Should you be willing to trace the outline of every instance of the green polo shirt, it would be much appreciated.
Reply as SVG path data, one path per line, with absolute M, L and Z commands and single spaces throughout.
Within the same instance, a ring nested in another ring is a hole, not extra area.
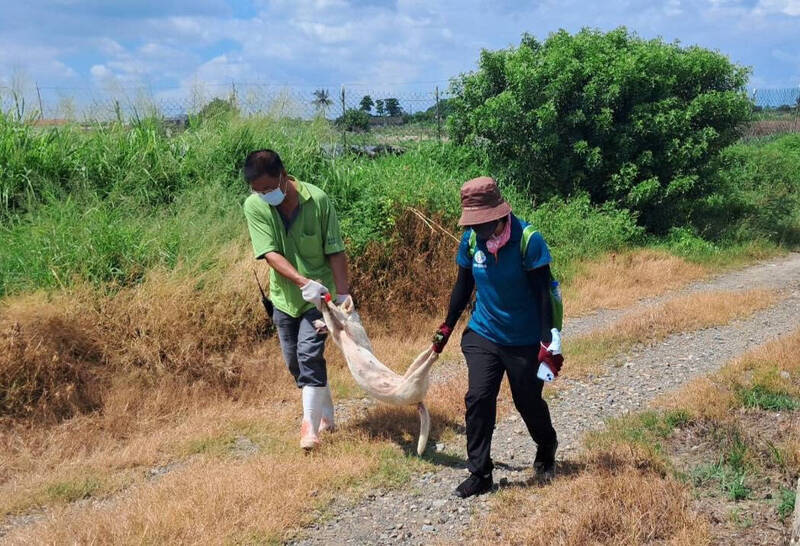
M 320 189 L 310 184 L 297 181 L 300 210 L 287 231 L 277 208 L 269 205 L 256 194 L 252 194 L 244 201 L 244 209 L 255 257 L 260 260 L 267 252 L 277 252 L 284 256 L 304 277 L 322 282 L 335 297 L 335 288 L 332 271 L 325 256 L 344 251 L 344 245 L 340 232 L 337 216 L 328 196 Z M 314 306 L 303 299 L 299 287 L 270 268 L 270 298 L 276 308 L 294 317 L 299 317 Z

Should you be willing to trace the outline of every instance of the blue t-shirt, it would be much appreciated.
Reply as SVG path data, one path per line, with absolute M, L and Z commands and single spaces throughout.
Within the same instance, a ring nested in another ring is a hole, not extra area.
M 523 230 L 528 224 L 512 215 L 510 240 L 498 251 L 497 259 L 487 250 L 485 242 L 478 240 L 474 255 L 470 259 L 469 250 L 470 230 L 466 230 L 461 240 L 456 261 L 459 266 L 472 269 L 476 287 L 476 305 L 467 327 L 496 344 L 510 346 L 538 345 L 540 341 L 540 309 L 526 276 L 526 271 L 547 265 L 551 262 L 550 252 L 541 234 L 537 231 L 531 237 L 523 260 L 520 247 Z

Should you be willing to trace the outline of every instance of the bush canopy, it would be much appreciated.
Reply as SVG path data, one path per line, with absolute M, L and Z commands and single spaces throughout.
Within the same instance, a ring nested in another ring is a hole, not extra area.
M 738 127 L 751 116 L 752 107 L 745 90 L 749 70 L 735 64 L 720 53 L 697 47 L 683 47 L 656 39 L 647 41 L 621 27 L 608 33 L 587 29 L 572 35 L 563 30 L 549 36 L 542 44 L 526 33 L 518 47 L 481 53 L 478 71 L 460 76 L 452 83 L 456 98 L 447 124 L 456 142 L 483 145 L 498 175 L 544 199 L 557 195 L 564 196 L 584 191 L 598 204 L 609 201 L 637 212 L 641 223 L 653 232 L 661 232 L 690 218 L 693 200 L 712 191 L 708 167 L 721 150 L 738 139 Z

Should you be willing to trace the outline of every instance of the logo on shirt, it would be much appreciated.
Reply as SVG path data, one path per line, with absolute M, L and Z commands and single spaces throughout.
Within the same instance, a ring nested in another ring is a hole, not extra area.
M 487 259 L 485 254 L 482 250 L 477 250 L 474 256 L 474 260 L 475 264 L 479 267 L 486 267 L 485 264 Z

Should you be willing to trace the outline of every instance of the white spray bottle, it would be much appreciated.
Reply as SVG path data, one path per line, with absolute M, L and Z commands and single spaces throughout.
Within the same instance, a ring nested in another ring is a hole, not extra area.
M 543 381 L 548 382 L 552 382 L 556 376 L 553 371 L 545 362 L 540 362 L 537 374 L 537 377 Z M 549 346 L 549 349 L 552 354 L 557 355 L 561 354 L 561 339 L 559 331 L 555 328 L 551 329 L 552 340 Z

